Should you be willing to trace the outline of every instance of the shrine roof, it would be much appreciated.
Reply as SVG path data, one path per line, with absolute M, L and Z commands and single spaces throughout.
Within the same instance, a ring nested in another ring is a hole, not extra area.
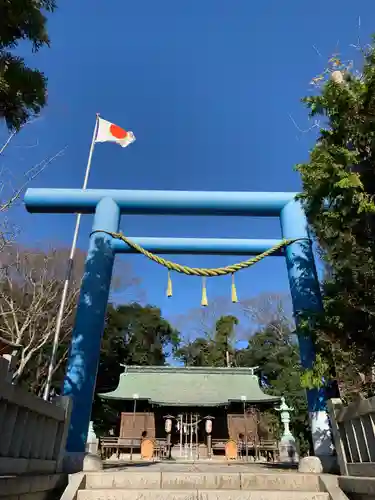
M 145 400 L 151 403 L 164 406 L 214 406 L 227 405 L 232 402 L 265 403 L 271 404 L 280 401 L 279 397 L 271 396 L 264 393 L 259 385 L 259 380 L 251 368 L 222 368 L 198 367 L 141 366 L 127 366 L 121 375 L 118 386 L 114 391 L 99 395 L 104 399 L 129 400 Z

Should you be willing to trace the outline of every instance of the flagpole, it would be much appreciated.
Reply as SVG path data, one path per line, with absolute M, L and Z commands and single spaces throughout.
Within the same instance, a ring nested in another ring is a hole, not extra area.
M 55 368 L 57 352 L 61 328 L 68 291 L 73 267 L 73 263 L 76 249 L 82 214 L 78 213 L 70 252 L 67 269 L 58 315 L 56 321 L 56 325 L 51 355 L 46 383 L 44 391 L 43 399 L 48 401 L 54 369 Z M 86 190 L 90 173 L 93 153 L 98 129 L 99 119 L 99 115 L 97 112 L 95 125 L 90 148 L 88 158 L 82 189 Z

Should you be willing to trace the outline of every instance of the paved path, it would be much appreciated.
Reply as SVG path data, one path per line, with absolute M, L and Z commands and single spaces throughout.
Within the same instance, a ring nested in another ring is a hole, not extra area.
M 117 464 L 109 463 L 105 465 L 105 471 L 129 471 L 133 470 L 138 472 L 143 470 L 153 472 L 191 472 L 229 472 L 233 473 L 240 472 L 249 472 L 278 473 L 295 471 L 297 467 L 274 464 L 258 463 L 254 463 L 212 462 L 197 462 L 193 463 L 171 462 L 142 462 L 138 463 L 122 463 Z

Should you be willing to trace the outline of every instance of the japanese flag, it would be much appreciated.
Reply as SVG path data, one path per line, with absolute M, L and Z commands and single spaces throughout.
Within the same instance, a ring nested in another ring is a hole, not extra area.
M 133 133 L 122 128 L 108 121 L 98 117 L 98 124 L 97 133 L 96 137 L 95 142 L 114 142 L 118 144 L 123 147 L 127 147 L 127 146 L 135 141 L 135 137 Z

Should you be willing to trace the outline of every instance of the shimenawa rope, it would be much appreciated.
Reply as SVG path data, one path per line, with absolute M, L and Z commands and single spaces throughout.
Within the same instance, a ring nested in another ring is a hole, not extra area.
M 195 268 L 183 265 L 170 261 L 148 251 L 124 235 L 120 232 L 112 232 L 101 230 L 97 230 L 90 233 L 104 233 L 116 239 L 120 239 L 137 252 L 143 255 L 154 262 L 167 268 L 168 270 L 167 296 L 172 297 L 172 283 L 170 270 L 190 276 L 198 276 L 202 277 L 202 299 L 201 303 L 204 307 L 208 305 L 206 285 L 206 278 L 211 277 L 222 276 L 232 274 L 232 283 L 231 287 L 232 295 L 232 302 L 238 302 L 236 288 L 234 278 L 234 274 L 239 271 L 248 268 L 257 263 L 266 257 L 271 255 L 280 249 L 300 240 L 305 240 L 305 238 L 291 239 L 284 239 L 271 248 L 260 254 L 250 259 L 227 266 L 216 268 Z

